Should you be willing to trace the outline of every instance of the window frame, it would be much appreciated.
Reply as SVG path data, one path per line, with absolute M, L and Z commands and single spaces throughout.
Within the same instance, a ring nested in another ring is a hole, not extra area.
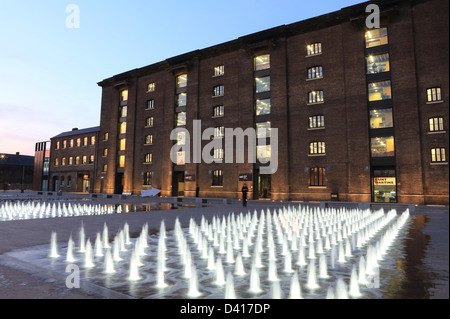
M 210 186 L 221 187 L 223 186 L 223 170 L 219 169 L 217 169 L 212 171 L 212 185 Z

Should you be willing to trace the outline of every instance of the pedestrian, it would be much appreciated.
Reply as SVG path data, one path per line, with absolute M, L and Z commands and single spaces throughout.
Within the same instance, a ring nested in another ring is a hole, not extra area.
M 199 188 L 197 185 L 196 190 L 196 196 L 198 199 L 199 195 Z
M 247 198 L 248 188 L 245 182 L 242 188 L 242 193 L 243 203 L 243 207 L 246 207 L 247 205 Z

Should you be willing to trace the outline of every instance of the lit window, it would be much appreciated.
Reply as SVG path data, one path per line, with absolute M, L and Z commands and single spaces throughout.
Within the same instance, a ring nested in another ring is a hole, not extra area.
M 315 79 L 322 78 L 323 76 L 322 66 L 316 66 L 308 68 L 307 73 L 307 78 L 310 79 Z
M 74 139 L 71 139 L 69 143 L 69 146 L 71 149 L 74 145 Z
M 224 86 L 222 85 L 217 85 L 219 86 L 215 86 L 213 90 L 213 96 L 223 96 L 224 94 Z
M 60 141 L 57 141 L 56 144 L 55 149 L 59 149 L 60 147 Z
M 143 185 L 150 186 L 148 185 L 152 185 L 152 172 L 144 172 L 144 176 Z
M 154 109 L 154 101 L 155 100 L 151 99 L 147 101 L 146 105 L 146 109 Z
M 84 137 L 83 140 L 83 146 L 87 146 L 88 144 L 88 137 Z
M 212 186 L 223 186 L 223 174 L 222 170 L 214 170 L 212 175 L 213 179 L 212 182 Z
M 182 88 L 187 86 L 187 74 L 182 74 L 178 76 L 177 76 L 176 80 L 177 86 L 177 88 Z
M 67 142 L 65 139 L 63 142 L 63 148 L 65 149 L 67 146 Z
M 217 162 L 221 162 L 220 159 L 221 161 L 224 157 L 224 150 L 222 149 L 214 149 L 213 158 L 216 160 L 220 160 L 218 161 L 214 161 Z
M 431 151 L 431 162 L 446 162 L 446 155 L 445 148 L 432 148 Z
M 121 93 L 120 98 L 121 96 L 121 102 L 124 102 L 128 100 L 128 90 L 122 90 Z
M 83 156 L 82 158 L 82 162 L 83 166 L 85 164 L 87 164 L 87 156 Z
M 381 137 L 371 138 L 371 156 L 374 157 L 390 157 L 395 156 L 394 140 L 394 136 L 389 136 L 387 137 Z
M 325 154 L 325 142 L 311 142 L 309 145 L 309 154 Z
M 154 92 L 155 90 L 155 84 L 153 81 L 151 84 L 150 82 L 147 86 L 147 92 Z
M 388 44 L 388 41 L 387 28 L 381 28 L 377 29 L 373 29 L 366 32 L 365 35 L 366 48 Z
M 223 117 L 224 115 L 224 106 L 222 105 L 220 106 L 215 106 L 213 109 L 213 117 Z
M 125 155 L 120 155 L 119 158 L 119 167 L 121 168 L 125 167 Z
M 187 94 L 185 93 L 179 93 L 181 94 L 177 94 L 176 99 L 176 103 L 177 107 L 179 107 L 186 106 L 187 96 Z
M 121 121 L 120 126 L 119 134 L 125 134 L 126 132 L 127 123 L 126 122 L 122 122 Z
M 270 114 L 271 110 L 271 100 L 269 99 L 258 99 L 257 98 L 255 107 L 256 109 L 256 116 Z
M 254 58 L 254 70 L 257 71 L 267 69 L 271 68 L 270 67 L 270 55 L 268 54 L 264 54 L 266 55 L 261 55 Z
M 379 73 L 386 72 L 390 71 L 389 54 L 390 53 L 382 53 L 384 54 L 370 55 L 366 58 L 367 74 L 374 74 Z
M 120 117 L 124 118 L 127 117 L 127 106 L 122 106 L 120 109 Z
M 429 131 L 432 132 L 440 131 L 444 131 L 443 117 L 435 117 L 433 118 L 429 118 Z
M 225 127 L 223 126 L 218 126 L 220 127 L 215 127 L 214 130 L 214 138 L 220 138 L 224 137 Z
M 106 157 L 108 153 L 108 149 L 106 148 L 104 148 L 103 151 L 103 156 Z
M 177 152 L 177 160 L 176 165 L 185 165 L 185 151 L 180 151 L 182 150 L 178 151 Z
M 270 137 L 271 127 L 271 122 L 267 121 L 269 122 L 264 122 L 256 123 L 256 137 L 259 138 L 268 138 Z
M 151 153 L 147 153 L 145 156 L 145 163 L 150 164 L 152 163 L 152 155 Z
M 66 158 L 64 157 L 62 157 L 61 161 L 61 165 L 64 166 L 66 165 Z
M 150 118 L 146 118 L 146 121 L 145 126 L 148 127 L 153 127 L 153 117 L 148 117 Z
M 104 141 L 108 141 L 109 137 L 109 133 L 107 131 L 105 134 L 104 132 L 103 139 Z
M 93 164 L 94 162 L 94 155 L 90 155 L 89 160 L 89 164 Z
M 93 145 L 95 145 L 96 137 L 95 136 L 91 136 L 90 140 L 90 144 Z
M 220 66 L 215 66 L 214 69 L 214 76 L 220 76 L 224 74 L 224 65 L 218 65 Z
M 269 162 L 271 157 L 271 145 L 258 145 L 256 149 L 256 153 L 258 161 L 265 163 Z
M 180 113 L 176 113 L 176 126 L 182 126 L 186 125 L 186 112 L 178 112 Z
M 76 146 L 79 147 L 81 146 L 81 138 L 77 138 L 76 141 Z
M 125 150 L 126 144 L 126 140 L 127 139 L 123 138 L 119 140 L 119 150 Z
M 325 102 L 324 101 L 324 95 L 322 90 L 317 90 L 319 91 L 310 91 L 308 94 L 308 104 L 321 103 Z
M 320 128 L 325 126 L 324 121 L 324 116 L 322 115 L 314 115 L 316 116 L 311 116 L 309 117 L 308 126 L 310 128 Z
M 267 76 L 263 77 L 255 78 L 255 91 L 256 93 L 260 93 L 270 91 L 270 76 Z
M 376 101 L 390 99 L 392 98 L 391 93 L 391 82 L 389 81 L 380 81 L 378 82 L 373 82 L 368 84 L 368 90 L 369 98 L 368 96 L 369 101 Z
M 309 170 L 310 180 L 309 185 L 312 186 L 326 186 L 326 169 L 322 167 L 311 167 Z
M 317 55 L 322 53 L 321 43 L 314 43 L 307 45 L 307 56 Z
M 73 165 L 73 157 L 71 156 L 70 158 L 69 156 L 68 165 Z
M 429 102 L 440 101 L 442 100 L 441 93 L 441 88 L 439 87 L 434 87 L 436 88 L 431 88 L 427 89 L 427 101 Z
M 177 132 L 177 143 L 175 144 L 180 145 L 185 145 L 186 143 L 186 133 L 184 132 Z
M 146 135 L 145 140 L 145 144 L 147 145 L 151 145 L 153 142 L 153 135 L 149 134 L 150 135 Z
M 104 164 L 102 169 L 102 173 L 103 171 L 104 173 L 107 172 L 107 164 Z
M 80 156 L 76 156 L 75 159 L 75 165 L 79 165 L 80 163 Z
M 388 108 L 389 109 L 382 109 L 370 110 L 370 127 L 371 129 L 375 129 L 393 127 L 393 122 L 392 109 Z

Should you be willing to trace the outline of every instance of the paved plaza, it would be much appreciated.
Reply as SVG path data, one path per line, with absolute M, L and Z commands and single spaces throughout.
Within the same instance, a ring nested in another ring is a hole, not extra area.
M 74 299 L 103 298 L 93 291 L 86 291 L 79 289 L 68 289 L 63 280 L 51 279 L 10 260 L 3 254 L 17 249 L 50 243 L 50 235 L 52 231 L 57 231 L 59 241 L 67 241 L 70 235 L 78 233 L 81 223 L 83 223 L 87 237 L 94 238 L 96 233 L 106 224 L 112 233 L 122 228 L 125 223 L 129 224 L 132 237 L 138 235 L 144 224 L 148 224 L 150 233 L 159 231 L 160 224 L 163 219 L 168 230 L 172 229 L 177 217 L 183 227 L 187 227 L 192 217 L 199 223 L 203 215 L 208 221 L 214 216 L 227 215 L 231 213 L 250 212 L 265 210 L 300 204 L 319 207 L 319 203 L 282 202 L 274 201 L 249 201 L 247 207 L 243 207 L 239 200 L 217 201 L 213 204 L 204 203 L 206 207 L 190 205 L 176 209 L 145 211 L 134 211 L 133 204 L 137 207 L 141 204 L 151 200 L 136 196 L 129 196 L 125 198 L 94 198 L 87 196 L 83 199 L 74 197 L 65 200 L 80 201 L 84 203 L 113 204 L 125 203 L 130 204 L 130 212 L 119 214 L 68 217 L 22 220 L 0 221 L 0 299 Z M 411 287 L 411 289 L 423 290 L 422 299 L 449 299 L 448 275 L 449 265 L 449 208 L 442 206 L 416 206 L 412 215 L 416 216 L 416 229 L 417 233 L 414 237 L 414 246 L 408 251 L 408 255 L 415 256 L 415 268 L 420 269 L 413 273 L 421 278 L 415 284 L 424 287 Z M 30 194 L 7 193 L 0 196 L 0 200 L 34 199 Z M 175 198 L 151 198 L 152 202 L 159 201 L 177 203 Z

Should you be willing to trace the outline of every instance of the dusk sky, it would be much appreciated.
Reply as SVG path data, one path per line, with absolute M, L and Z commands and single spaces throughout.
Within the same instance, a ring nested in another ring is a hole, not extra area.
M 72 0 L 68 1 L 56 0 L 33 1 L 29 0 L 11 1 L 1 0 L 0 15 L 0 153 L 20 153 L 24 155 L 34 155 L 35 143 L 48 140 L 52 137 L 76 127 L 80 129 L 99 125 L 101 101 L 101 88 L 96 84 L 104 79 L 129 70 L 142 67 L 177 55 L 229 41 L 252 33 L 314 17 L 362 2 L 357 0 L 323 0 L 314 1 L 292 0 L 245 0 L 209 1 L 204 0 L 182 1 L 174 0 L 160 1 Z M 73 11 L 65 12 L 69 4 L 75 4 L 79 9 L 79 28 L 67 28 L 66 21 Z

